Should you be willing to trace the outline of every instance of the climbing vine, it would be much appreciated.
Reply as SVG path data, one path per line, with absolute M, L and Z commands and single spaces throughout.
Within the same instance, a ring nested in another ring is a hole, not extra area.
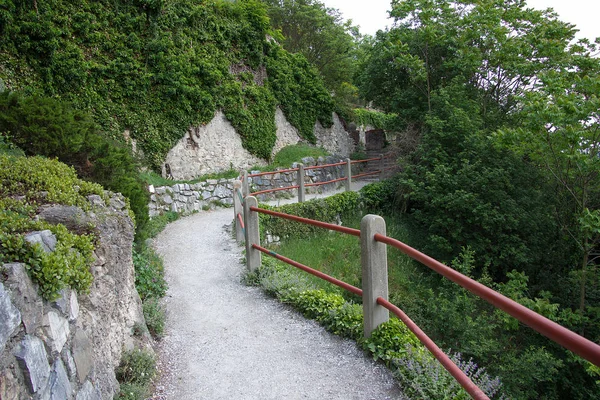
M 276 138 L 274 115 L 276 105 L 280 106 L 305 139 L 314 142 L 313 129 L 316 120 L 329 127 L 334 105 L 318 73 L 303 56 L 287 53 L 275 40 L 263 2 L 254 0 L 231 2 L 212 0 L 137 1 L 111 0 L 69 2 L 65 0 L 39 0 L 35 9 L 30 3 L 7 0 L 0 4 L 0 86 L 12 91 L 54 97 L 71 102 L 77 109 L 89 111 L 103 130 L 120 141 L 125 130 L 137 141 L 149 164 L 157 170 L 171 147 L 183 137 L 190 126 L 205 124 L 212 119 L 217 109 L 221 109 L 242 137 L 244 147 L 259 157 L 269 158 Z

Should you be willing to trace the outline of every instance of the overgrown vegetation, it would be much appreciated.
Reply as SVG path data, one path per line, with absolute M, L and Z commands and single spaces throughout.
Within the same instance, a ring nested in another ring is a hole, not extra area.
M 114 398 L 126 400 L 142 400 L 146 398 L 150 395 L 150 383 L 156 374 L 156 363 L 155 356 L 151 353 L 142 349 L 134 349 L 123 354 L 120 364 L 116 371 L 116 376 L 120 383 L 120 393 Z
M 93 230 L 91 226 L 84 232 L 71 232 L 62 224 L 55 225 L 34 219 L 38 207 L 44 204 L 55 203 L 89 208 L 89 204 L 85 196 L 92 194 L 103 195 L 103 189 L 98 185 L 80 180 L 76 176 L 75 171 L 60 162 L 39 157 L 15 157 L 0 154 L 0 263 L 24 262 L 33 281 L 39 285 L 39 292 L 46 300 L 53 300 L 57 298 L 61 289 L 68 287 L 84 293 L 89 289 L 93 278 L 89 270 L 93 259 L 94 241 Z M 25 234 L 49 229 L 56 237 L 57 242 L 54 251 L 45 253 L 40 244 L 32 244 L 25 240 Z
M 274 112 L 277 105 L 281 106 L 288 119 L 305 139 L 314 141 L 312 128 L 317 118 L 324 126 L 330 126 L 333 102 L 318 73 L 302 56 L 286 52 L 271 38 L 280 36 L 271 30 L 265 6 L 261 2 L 252 0 L 238 2 L 177 0 L 169 2 L 122 1 L 73 3 L 60 0 L 32 5 L 10 1 L 4 3 L 0 19 L 0 79 L 8 91 L 21 91 L 27 95 L 48 96 L 70 102 L 76 110 L 90 111 L 95 122 L 115 139 L 122 141 L 122 133 L 127 130 L 143 152 L 148 163 L 158 170 L 168 150 L 184 136 L 189 127 L 209 122 L 217 109 L 221 109 L 242 137 L 244 147 L 257 156 L 268 159 L 275 140 Z
M 275 168 L 279 167 L 288 168 L 295 162 L 300 162 L 302 158 L 309 157 L 316 159 L 319 157 L 324 157 L 328 155 L 328 153 L 325 149 L 305 144 L 298 144 L 294 145 L 288 145 L 281 149 L 275 156 L 273 161 L 269 167 Z

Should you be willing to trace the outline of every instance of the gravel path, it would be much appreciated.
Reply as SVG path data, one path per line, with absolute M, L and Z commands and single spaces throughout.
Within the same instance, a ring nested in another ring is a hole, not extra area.
M 395 399 L 401 396 L 397 385 L 386 368 L 365 357 L 353 342 L 331 335 L 313 321 L 307 320 L 293 310 L 264 295 L 259 288 L 245 286 L 241 282 L 241 276 L 245 267 L 241 264 L 242 250 L 231 237 L 228 227 L 233 218 L 233 209 L 219 209 L 186 217 L 168 225 L 155 241 L 155 247 L 164 258 L 169 289 L 165 301 L 167 312 L 167 329 L 158 349 L 161 377 L 156 386 L 155 400 L 179 399 Z

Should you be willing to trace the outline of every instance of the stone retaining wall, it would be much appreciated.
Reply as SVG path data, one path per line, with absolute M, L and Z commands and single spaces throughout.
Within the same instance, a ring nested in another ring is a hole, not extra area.
M 192 184 L 175 184 L 171 186 L 154 187 L 150 184 L 151 201 L 149 205 L 150 218 L 167 211 L 173 211 L 186 215 L 203 210 L 214 208 L 218 205 L 233 206 L 233 183 L 235 179 L 206 180 L 208 181 Z M 287 172 L 281 173 L 276 172 L 272 174 L 259 177 L 250 178 L 250 191 L 255 192 L 270 189 L 297 185 L 297 172 Z M 311 183 L 324 182 L 345 177 L 345 165 L 335 167 L 330 167 L 323 169 L 309 170 L 305 172 L 305 183 Z M 305 167 L 319 165 L 338 163 L 346 160 L 339 156 L 330 156 L 317 158 L 307 157 L 301 160 Z M 292 189 L 258 196 L 259 201 L 271 200 L 280 197 L 290 197 L 297 196 L 297 189 Z M 325 191 L 334 190 L 343 185 L 343 181 L 316 187 L 307 188 L 308 193 L 321 193 Z M 290 168 L 297 168 L 298 164 L 294 163 Z M 250 173 L 257 173 L 261 171 L 251 171 Z

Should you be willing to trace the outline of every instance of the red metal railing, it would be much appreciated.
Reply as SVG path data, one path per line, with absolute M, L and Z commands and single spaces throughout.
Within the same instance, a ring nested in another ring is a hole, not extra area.
M 458 284 L 472 293 L 512 316 L 557 343 L 596 365 L 600 367 L 600 346 L 593 342 L 571 331 L 491 289 L 405 244 L 393 238 L 380 234 L 374 234 L 374 240 L 398 249 L 405 254 L 427 266 L 436 272 Z M 382 297 L 377 297 L 377 304 L 381 305 L 399 317 L 421 342 L 469 394 L 476 399 L 488 399 L 484 392 L 474 384 L 471 380 L 428 336 L 399 308 Z M 286 219 L 359 237 L 362 235 L 359 230 L 255 207 L 249 207 L 252 211 Z M 362 295 L 362 290 L 330 276 L 266 249 L 256 244 L 252 244 L 253 248 L 334 284 L 358 295 Z
M 288 169 L 264 172 L 253 174 L 247 174 L 248 178 L 258 177 L 290 172 L 296 172 L 300 170 L 300 168 L 293 168 Z M 284 190 L 298 189 L 299 185 L 280 188 L 267 189 L 251 193 L 249 195 L 257 195 L 271 193 Z M 319 165 L 304 167 L 305 171 L 310 170 L 341 166 L 347 164 L 347 162 L 341 162 L 329 164 Z M 314 187 L 339 182 L 346 181 L 348 177 L 345 177 L 323 182 L 308 183 L 303 186 L 307 187 Z M 381 161 L 381 157 L 361 160 L 354 160 L 350 162 L 352 165 L 360 163 L 365 163 L 375 161 Z M 355 179 L 367 176 L 381 174 L 381 170 L 355 175 L 350 178 Z M 391 154 L 387 154 L 382 158 L 388 158 L 394 156 Z M 389 169 L 384 169 L 384 171 L 389 170 Z

